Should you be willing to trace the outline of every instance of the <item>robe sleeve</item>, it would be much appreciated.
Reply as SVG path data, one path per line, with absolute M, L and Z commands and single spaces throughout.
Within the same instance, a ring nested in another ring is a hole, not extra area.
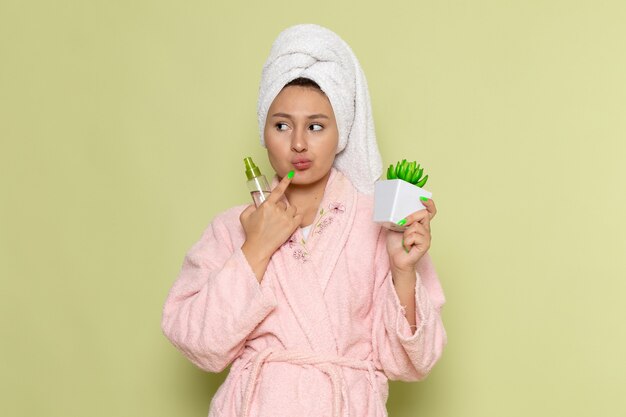
M 211 372 L 220 372 L 242 353 L 247 337 L 264 318 L 275 308 L 277 302 L 268 279 L 264 279 L 259 283 L 240 247 L 234 245 L 222 219 L 218 215 L 205 231 L 200 240 L 186 253 L 181 270 L 166 299 L 163 309 L 161 325 L 164 334 L 190 361 L 203 370 Z
M 375 268 L 376 274 L 376 286 L 373 303 L 374 309 L 373 340 L 382 369 L 390 380 L 419 381 L 425 379 L 440 358 L 447 341 L 447 335 L 442 322 L 441 311 L 445 298 L 430 256 L 427 251 L 419 260 L 416 267 L 415 304 L 416 322 L 416 331 L 411 327 L 406 317 L 405 306 L 402 306 L 396 292 L 389 267 L 389 260 L 386 248 L 386 231 L 381 231 L 377 245 Z

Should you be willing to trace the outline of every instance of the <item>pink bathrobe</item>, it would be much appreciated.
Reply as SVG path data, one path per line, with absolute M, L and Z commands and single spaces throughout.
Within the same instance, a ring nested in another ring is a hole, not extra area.
M 372 221 L 373 197 L 359 193 L 342 173 L 333 168 L 316 218 L 305 243 L 299 228 L 272 257 L 260 285 L 241 250 L 245 235 L 238 217 L 246 206 L 237 206 L 217 215 L 196 244 L 187 253 L 179 276 L 170 291 L 163 309 L 162 328 L 167 338 L 196 366 L 210 372 L 220 372 L 232 363 L 228 376 L 211 401 L 209 417 L 387 416 L 388 380 L 419 381 L 426 377 L 440 357 L 448 339 L 441 319 L 441 308 L 446 300 L 428 252 L 417 263 L 416 300 L 416 331 L 410 328 L 392 282 L 385 238 L 387 232 Z

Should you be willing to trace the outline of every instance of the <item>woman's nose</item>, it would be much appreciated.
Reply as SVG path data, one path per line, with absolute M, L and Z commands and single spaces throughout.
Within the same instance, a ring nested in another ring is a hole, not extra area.
M 302 152 L 307 150 L 307 145 L 306 136 L 305 132 L 301 129 L 295 129 L 293 134 L 291 146 L 293 151 L 298 152 Z

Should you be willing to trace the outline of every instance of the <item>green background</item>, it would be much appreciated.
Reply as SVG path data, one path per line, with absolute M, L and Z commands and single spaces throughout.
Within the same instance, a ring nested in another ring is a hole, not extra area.
M 261 69 L 273 40 L 283 28 L 299 23 L 317 23 L 332 29 L 351 45 L 367 74 L 380 148 L 386 165 L 402 158 L 418 159 L 426 168 L 438 213 L 433 222 L 431 251 L 447 298 L 443 316 L 449 339 L 444 355 L 427 380 L 420 383 L 392 383 L 388 408 L 392 416 L 466 417 L 515 416 L 626 416 L 625 306 L 626 200 L 623 165 L 626 153 L 626 4 L 622 1 L 420 1 L 368 3 L 343 1 L 292 2 L 122 1 L 1 1 L 0 6 L 0 251 L 2 355 L 0 414 L 4 416 L 206 416 L 211 396 L 226 374 L 215 376 L 198 370 L 170 345 L 160 331 L 161 308 L 185 255 L 215 214 L 233 205 L 249 202 L 241 158 L 251 154 L 269 177 L 271 170 L 257 135 L 256 102 Z

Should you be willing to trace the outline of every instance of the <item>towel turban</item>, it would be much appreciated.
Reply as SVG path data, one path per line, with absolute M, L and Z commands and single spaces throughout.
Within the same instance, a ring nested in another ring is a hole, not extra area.
M 297 78 L 308 78 L 316 82 L 329 99 L 335 115 L 339 136 L 337 151 L 334 162 L 334 167 L 347 176 L 358 190 L 367 194 L 373 193 L 375 181 L 380 178 L 382 171 L 382 163 L 376 140 L 369 93 L 365 75 L 355 55 L 347 43 L 331 30 L 315 24 L 299 24 L 283 30 L 274 41 L 262 71 L 257 108 L 261 144 L 265 147 L 264 130 L 268 111 L 273 101 L 287 83 Z

